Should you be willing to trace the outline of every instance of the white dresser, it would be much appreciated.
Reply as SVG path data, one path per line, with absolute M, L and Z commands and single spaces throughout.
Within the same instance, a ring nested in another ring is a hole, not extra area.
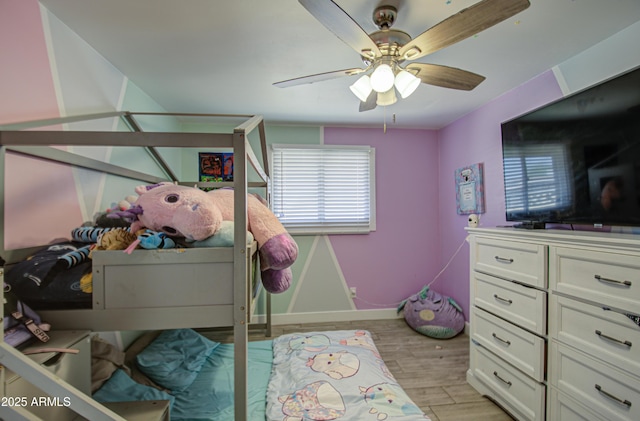
M 468 229 L 470 248 L 471 308 L 470 312 L 471 334 L 469 383 L 481 393 L 493 399 L 519 420 L 629 420 L 640 421 L 640 328 L 632 318 L 640 314 L 640 236 L 635 235 L 557 230 Z

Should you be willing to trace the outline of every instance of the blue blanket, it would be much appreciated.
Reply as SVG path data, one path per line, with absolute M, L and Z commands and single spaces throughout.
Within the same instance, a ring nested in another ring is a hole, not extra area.
M 422 421 L 430 419 L 410 399 L 386 367 L 368 331 L 335 331 L 285 335 L 273 340 L 273 368 L 267 391 L 267 421 L 343 420 L 372 421 Z
M 171 420 L 201 420 L 234 421 L 234 398 L 233 394 L 234 364 L 234 344 L 220 344 L 207 359 L 193 383 L 185 391 L 173 394 L 175 401 L 171 414 Z M 268 382 L 271 371 L 272 351 L 272 340 L 250 342 L 248 346 L 248 412 L 251 416 L 251 420 L 264 420 L 265 406 L 265 396 Z
M 234 344 L 222 344 L 209 340 L 190 329 L 166 330 L 136 357 L 138 368 L 157 384 L 167 389 L 166 393 L 150 386 L 137 383 L 122 370 L 117 370 L 112 376 L 93 396 L 97 401 L 104 402 L 142 400 L 169 400 L 171 404 L 171 419 L 186 421 L 204 420 L 217 421 L 234 421 Z M 252 342 L 248 343 L 248 410 L 252 420 L 265 420 L 265 400 L 267 385 L 270 377 L 273 357 L 271 340 Z

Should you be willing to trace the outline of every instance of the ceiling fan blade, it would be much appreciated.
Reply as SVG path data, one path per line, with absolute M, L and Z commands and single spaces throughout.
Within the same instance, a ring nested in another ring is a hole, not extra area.
M 339 6 L 330 0 L 299 0 L 302 6 L 306 8 L 316 19 L 332 32 L 340 39 L 360 54 L 371 58 L 380 57 L 381 53 L 377 45 L 361 27 Z
M 413 60 L 435 52 L 441 49 L 463 40 L 505 20 L 528 8 L 530 4 L 529 0 L 482 0 L 433 26 L 402 47 L 399 52 L 400 56 L 409 60 Z
M 371 110 L 376 108 L 377 104 L 377 97 L 378 93 L 377 92 L 372 90 L 368 97 L 366 101 L 362 101 L 360 102 L 359 111 L 362 112 Z
M 473 89 L 486 79 L 485 77 L 471 72 L 456 68 L 441 65 L 418 63 L 412 63 L 406 66 L 406 70 L 412 73 L 417 77 L 421 79 L 422 83 L 433 85 L 441 87 L 469 91 Z
M 368 69 L 355 68 L 347 69 L 335 71 L 316 74 L 287 80 L 273 83 L 273 85 L 281 88 L 300 85 L 305 84 L 309 84 L 313 83 L 337 78 L 345 76 L 350 76 L 358 74 L 363 72 Z

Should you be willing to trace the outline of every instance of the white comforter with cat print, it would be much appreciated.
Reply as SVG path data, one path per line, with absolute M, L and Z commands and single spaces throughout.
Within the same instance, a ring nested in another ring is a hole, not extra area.
M 272 373 L 267 392 L 267 421 L 306 421 L 310 420 L 405 421 L 424 421 L 429 419 L 409 398 L 386 367 L 368 331 L 333 331 L 283 335 L 273 341 L 274 359 Z

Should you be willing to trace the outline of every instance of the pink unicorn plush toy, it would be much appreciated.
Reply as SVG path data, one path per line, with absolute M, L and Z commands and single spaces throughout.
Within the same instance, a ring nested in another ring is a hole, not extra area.
M 221 189 L 205 192 L 197 188 L 164 183 L 154 185 L 140 186 L 135 189 L 139 197 L 131 210 L 131 216 L 136 219 L 132 222 L 131 228 L 134 232 L 144 227 L 159 232 L 163 232 L 172 237 L 183 237 L 190 242 L 198 242 L 213 236 L 218 230 L 222 221 L 234 221 L 234 192 L 230 189 Z M 248 229 L 253 235 L 258 244 L 261 266 L 262 281 L 266 290 L 272 293 L 280 293 L 286 291 L 290 286 L 292 275 L 290 267 L 296 260 L 298 252 L 297 244 L 263 201 L 254 195 L 249 195 L 247 199 Z

